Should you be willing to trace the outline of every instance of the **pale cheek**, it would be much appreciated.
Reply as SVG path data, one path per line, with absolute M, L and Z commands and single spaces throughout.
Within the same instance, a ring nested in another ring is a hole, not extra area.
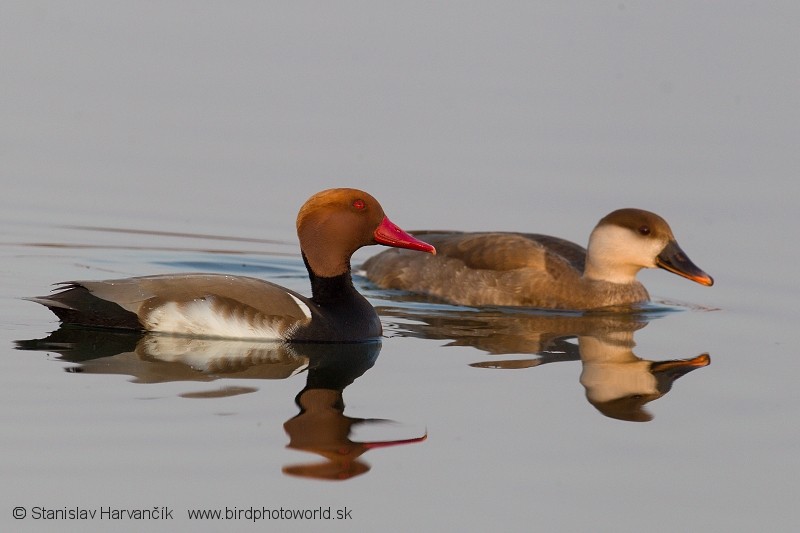
M 641 236 L 628 229 L 610 226 L 595 232 L 590 242 L 590 246 L 598 264 L 614 265 L 618 268 L 630 267 L 641 268 L 654 268 L 656 264 L 656 257 L 664 247 L 665 243 L 654 239 Z
M 648 267 L 653 268 L 657 267 L 656 261 L 657 257 L 663 250 L 666 243 L 656 242 L 651 245 L 647 259 L 648 263 Z
M 642 239 L 633 238 L 625 247 L 625 252 L 621 252 L 626 257 L 628 264 L 636 265 L 645 268 L 656 268 L 656 257 L 664 247 L 663 243 L 643 241 Z

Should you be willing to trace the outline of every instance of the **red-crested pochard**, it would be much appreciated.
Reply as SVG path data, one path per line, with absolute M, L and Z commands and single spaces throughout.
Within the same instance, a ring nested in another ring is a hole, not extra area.
M 366 276 L 380 287 L 420 293 L 449 303 L 473 306 L 494 305 L 579 310 L 636 304 L 649 301 L 648 291 L 635 279 L 639 269 L 659 267 L 706 286 L 713 285 L 713 279 L 692 263 L 677 243 L 667 222 L 658 215 L 644 210 L 628 208 L 615 211 L 602 218 L 592 232 L 587 249 L 566 240 L 545 235 L 502 232 L 471 233 L 432 231 L 414 232 L 437 248 L 437 255 L 433 257 L 409 254 L 399 250 L 388 250 L 368 259 L 363 266 Z
M 382 332 L 381 323 L 374 309 L 352 285 L 350 261 L 352 254 L 363 246 L 377 244 L 435 253 L 434 247 L 411 236 L 389 220 L 377 200 L 365 192 L 356 189 L 341 188 L 322 191 L 312 196 L 301 208 L 297 220 L 297 230 L 303 258 L 311 281 L 312 297 L 308 298 L 283 287 L 256 278 L 218 274 L 173 274 L 100 281 L 64 281 L 56 294 L 30 299 L 48 307 L 65 323 L 93 326 L 152 331 L 195 336 L 236 338 L 281 339 L 288 341 L 355 342 L 378 338 Z

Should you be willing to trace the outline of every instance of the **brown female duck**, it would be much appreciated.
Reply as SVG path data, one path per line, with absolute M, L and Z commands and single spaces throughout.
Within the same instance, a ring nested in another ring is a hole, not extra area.
M 649 301 L 648 291 L 635 277 L 642 268 L 662 268 L 704 285 L 713 285 L 713 279 L 692 263 L 677 243 L 667 222 L 656 214 L 639 209 L 616 210 L 604 217 L 592 231 L 587 249 L 560 238 L 536 234 L 497 232 L 472 233 L 432 231 L 414 232 L 437 248 L 437 256 L 413 255 L 400 250 L 387 250 L 367 260 L 363 267 L 367 277 L 382 288 L 400 289 L 426 295 L 449 303 L 474 306 L 492 305 L 581 310 L 613 306 L 625 306 Z

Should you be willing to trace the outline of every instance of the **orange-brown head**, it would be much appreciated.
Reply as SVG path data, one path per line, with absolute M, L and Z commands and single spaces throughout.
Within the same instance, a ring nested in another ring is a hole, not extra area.
M 297 220 L 297 231 L 301 248 L 313 272 L 318 276 L 331 277 L 345 273 L 350 267 L 350 259 L 353 253 L 363 246 L 378 244 L 427 252 L 435 254 L 435 247 L 415 238 L 404 231 L 389 220 L 379 202 L 371 195 L 361 190 L 349 188 L 337 188 L 322 191 L 309 198 L 301 208 Z

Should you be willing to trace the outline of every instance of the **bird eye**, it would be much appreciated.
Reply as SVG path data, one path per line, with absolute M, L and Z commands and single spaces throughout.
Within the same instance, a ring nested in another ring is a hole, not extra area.
M 642 235 L 649 235 L 651 231 L 648 225 L 643 225 L 638 228 L 638 232 Z
M 352 202 L 352 206 L 357 210 L 364 210 L 366 207 L 366 203 L 361 199 L 357 199 Z

